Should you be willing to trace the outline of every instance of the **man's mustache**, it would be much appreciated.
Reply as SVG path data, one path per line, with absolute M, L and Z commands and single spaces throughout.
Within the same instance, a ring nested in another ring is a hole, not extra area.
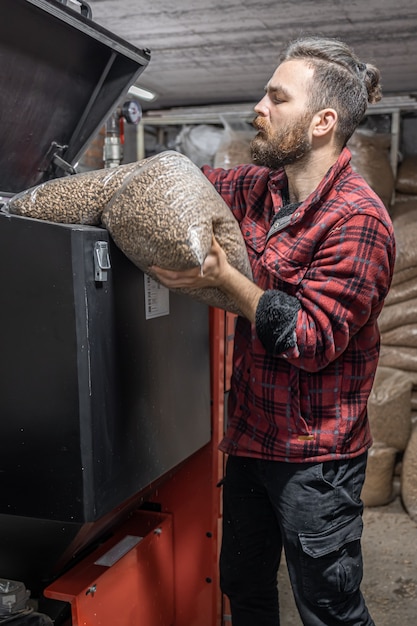
M 253 120 L 252 124 L 255 129 L 261 131 L 268 132 L 268 126 L 267 122 L 264 118 L 258 117 L 257 117 Z

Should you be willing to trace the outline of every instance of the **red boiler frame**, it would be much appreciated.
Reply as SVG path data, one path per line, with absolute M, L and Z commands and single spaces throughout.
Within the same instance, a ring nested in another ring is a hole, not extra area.
M 87 557 L 43 590 L 45 597 L 70 603 L 72 626 L 219 626 L 230 621 L 230 615 L 219 588 L 218 561 L 221 531 L 221 489 L 217 486 L 223 475 L 224 457 L 218 450 L 218 444 L 224 432 L 225 395 L 229 387 L 235 316 L 218 309 L 210 308 L 210 357 L 211 367 L 212 435 L 209 443 L 169 473 L 151 494 L 149 501 L 157 505 L 158 512 L 138 509 L 102 544 Z

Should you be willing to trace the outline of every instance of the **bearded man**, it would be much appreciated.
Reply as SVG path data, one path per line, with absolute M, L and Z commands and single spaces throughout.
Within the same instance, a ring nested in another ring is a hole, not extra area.
M 345 144 L 363 118 L 368 104 L 380 100 L 379 70 L 360 61 L 346 44 L 334 39 L 306 38 L 290 43 L 256 108 L 255 128 L 259 131 L 252 144 L 253 164 L 223 170 L 204 167 L 203 171 L 225 200 L 238 221 L 246 243 L 254 278 L 252 282 L 231 267 L 216 240 L 201 269 L 178 272 L 153 268 L 167 288 L 216 286 L 233 299 L 242 314 L 237 320 L 227 430 L 219 449 L 228 455 L 223 487 L 223 530 L 220 566 L 222 591 L 230 598 L 233 626 L 279 626 L 277 574 L 283 549 L 296 602 L 304 626 L 368 626 L 373 624 L 360 589 L 362 574 L 361 538 L 363 504 L 360 497 L 371 439 L 367 415 L 367 401 L 372 387 L 379 354 L 378 318 L 391 282 L 395 255 L 395 245 L 391 220 L 382 202 L 350 165 L 350 153 Z

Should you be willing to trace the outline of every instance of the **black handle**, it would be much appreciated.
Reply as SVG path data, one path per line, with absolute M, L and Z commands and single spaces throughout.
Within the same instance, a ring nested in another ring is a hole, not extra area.
M 90 5 L 84 0 L 78 0 L 79 4 L 81 5 L 80 8 L 81 15 L 91 20 L 92 18 L 92 11 Z M 59 0 L 57 1 L 66 6 L 68 6 L 68 0 Z
M 92 12 L 91 8 L 89 4 L 83 0 L 79 0 L 81 4 L 81 14 L 85 17 L 91 20 L 92 18 Z

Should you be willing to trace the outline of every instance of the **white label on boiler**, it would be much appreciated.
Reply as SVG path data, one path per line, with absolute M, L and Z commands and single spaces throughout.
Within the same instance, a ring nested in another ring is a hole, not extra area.
M 150 319 L 162 316 L 169 315 L 169 290 L 165 287 L 146 274 L 144 274 L 145 309 L 145 313 L 146 319 Z

